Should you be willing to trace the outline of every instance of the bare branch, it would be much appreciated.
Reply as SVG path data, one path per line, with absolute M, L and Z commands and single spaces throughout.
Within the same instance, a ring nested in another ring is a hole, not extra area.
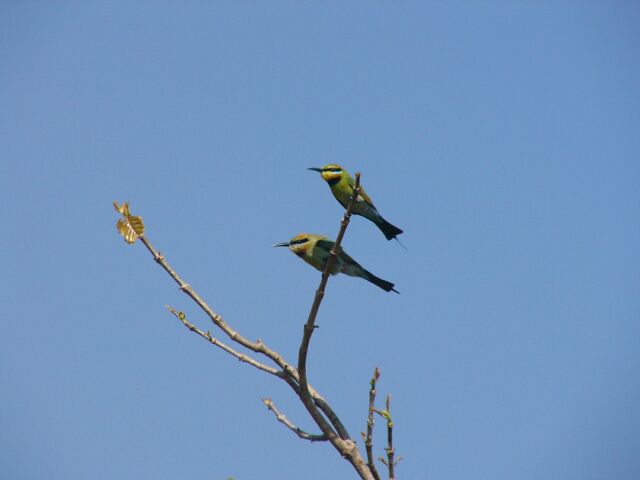
M 306 366 L 309 344 L 315 327 L 315 321 L 325 290 L 330 272 L 340 250 L 340 246 L 348 225 L 357 198 L 360 193 L 360 175 L 358 171 L 355 176 L 355 182 L 352 195 L 347 206 L 341 222 L 341 227 L 322 274 L 307 321 L 304 326 L 303 335 L 298 355 L 299 397 L 315 422 L 334 447 L 338 450 L 340 454 L 350 462 L 362 478 L 368 480 L 375 480 L 353 441 L 345 430 L 337 433 L 320 412 L 310 393 L 307 378 Z
M 322 434 L 310 434 L 304 431 L 291 422 L 286 416 L 279 411 L 273 402 L 270 398 L 264 398 L 263 402 L 269 410 L 273 412 L 279 422 L 283 424 L 301 438 L 312 442 L 317 441 L 327 441 L 328 439 L 326 435 Z
M 333 427 L 334 427 L 340 438 L 345 439 L 350 439 L 349 435 L 346 429 L 338 417 L 326 401 L 321 397 L 317 398 L 312 391 L 312 396 L 314 401 L 316 405 L 324 414 L 329 420 Z M 312 388 L 310 384 L 309 386 L 310 390 Z
M 389 480 L 395 480 L 395 467 L 401 459 L 396 460 L 394 459 L 395 451 L 393 445 L 393 426 L 394 426 L 391 415 L 390 410 L 391 395 L 388 393 L 386 400 L 386 407 L 384 411 L 374 410 L 374 411 L 386 419 L 387 423 L 387 447 L 384 449 L 387 455 L 387 459 L 380 457 L 379 460 L 388 468 L 389 474 Z
M 340 245 L 346 231 L 356 199 L 360 192 L 360 173 L 357 171 L 353 192 L 341 222 L 341 227 L 322 274 L 321 280 L 316 292 L 312 306 L 306 323 L 304 327 L 302 342 L 299 349 L 298 364 L 298 371 L 300 379 L 301 393 L 304 396 L 308 396 L 308 388 L 306 374 L 306 364 L 309 346 L 312 334 L 315 328 L 315 321 L 321 303 L 324 296 L 325 289 L 328 281 L 330 270 L 334 263 L 340 250 Z
M 315 391 L 311 385 L 308 386 L 315 404 L 329 420 L 332 425 L 340 437 L 341 438 L 348 438 L 349 436 L 346 429 L 337 415 L 323 397 L 319 393 Z M 287 382 L 297 395 L 300 396 L 300 387 L 299 385 L 292 376 L 284 376 L 283 380 Z
M 185 314 L 177 311 L 172 307 L 167 305 L 166 308 L 175 316 L 191 331 L 197 334 L 209 342 L 235 357 L 239 360 L 275 376 L 282 377 L 284 373 L 274 368 L 261 363 L 249 356 L 238 352 L 211 335 L 209 331 L 205 332 L 192 324 L 187 320 Z
M 369 406 L 367 420 L 367 430 L 365 438 L 365 446 L 367 457 L 367 464 L 375 480 L 380 480 L 379 474 L 375 466 L 373 455 L 373 445 L 372 441 L 374 422 L 374 408 L 376 393 L 376 383 L 380 376 L 380 371 L 378 367 L 376 367 L 370 382 L 369 401 Z
M 386 401 L 386 411 L 388 412 L 387 423 L 387 441 L 388 445 L 386 449 L 388 460 L 389 480 L 394 480 L 395 477 L 394 470 L 396 463 L 394 460 L 395 451 L 393 447 L 393 428 L 394 424 L 391 418 L 390 409 L 391 395 L 388 393 Z
M 253 342 L 244 337 L 226 323 L 221 316 L 214 312 L 195 291 L 191 286 L 182 280 L 165 259 L 163 255 L 158 252 L 144 235 L 139 236 L 141 241 L 150 252 L 155 260 L 174 280 L 179 286 L 182 291 L 195 301 L 196 304 L 204 311 L 214 324 L 218 327 L 232 340 L 246 348 L 255 352 L 263 354 L 273 361 L 287 374 L 292 374 L 296 369 L 287 363 L 281 355 L 267 347 L 262 341 Z

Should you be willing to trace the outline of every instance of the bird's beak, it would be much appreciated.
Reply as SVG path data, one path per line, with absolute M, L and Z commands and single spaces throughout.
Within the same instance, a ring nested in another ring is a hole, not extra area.
M 311 167 L 309 168 L 307 169 L 309 170 L 316 171 L 321 173 L 323 169 L 315 167 Z
M 283 243 L 278 243 L 272 246 L 275 247 L 288 247 L 290 246 L 290 242 L 281 242 Z

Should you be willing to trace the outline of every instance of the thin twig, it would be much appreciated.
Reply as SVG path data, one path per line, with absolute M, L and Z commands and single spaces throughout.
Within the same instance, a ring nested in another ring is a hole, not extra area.
M 373 454 L 373 445 L 372 441 L 374 422 L 374 408 L 376 393 L 376 383 L 380 376 L 380 371 L 378 367 L 376 367 L 370 382 L 369 401 L 369 406 L 367 420 L 367 430 L 365 438 L 365 446 L 367 457 L 367 464 L 375 480 L 380 480 L 379 474 L 375 466 Z
M 388 393 L 386 400 L 386 407 L 385 411 L 373 410 L 387 420 L 387 447 L 384 449 L 387 455 L 387 459 L 380 457 L 379 460 L 388 468 L 389 474 L 389 480 L 395 480 L 395 467 L 402 458 L 394 459 L 395 451 L 393 445 L 393 426 L 394 426 L 391 415 L 390 410 L 391 395 Z
M 262 364 L 251 357 L 235 350 L 211 335 L 209 331 L 205 332 L 192 324 L 187 320 L 185 314 L 177 311 L 172 307 L 167 305 L 166 308 L 174 315 L 191 331 L 197 334 L 209 342 L 235 357 L 239 360 L 255 367 L 270 374 L 280 377 L 284 376 L 283 372 L 272 367 Z
M 273 402 L 270 398 L 264 398 L 263 402 L 269 410 L 273 412 L 279 422 L 283 424 L 301 438 L 312 442 L 317 441 L 327 441 L 328 439 L 326 435 L 322 434 L 312 434 L 308 433 L 301 429 L 290 421 L 284 414 L 279 411 Z
M 195 291 L 191 286 L 182 280 L 165 259 L 163 255 L 158 252 L 144 235 L 140 235 L 140 239 L 145 246 L 150 252 L 155 260 L 174 280 L 179 286 L 182 291 L 195 301 L 198 306 L 204 311 L 214 324 L 218 327 L 232 340 L 246 348 L 258 353 L 264 354 L 278 365 L 286 374 L 291 374 L 295 369 L 285 361 L 281 355 L 267 347 L 261 340 L 253 342 L 244 337 L 226 323 L 221 316 L 214 312 L 200 296 Z
M 394 472 L 395 464 L 394 457 L 395 451 L 393 447 L 393 423 L 390 412 L 390 407 L 391 395 L 388 393 L 386 401 L 386 409 L 389 414 L 387 421 L 387 441 L 388 445 L 386 449 L 388 460 L 389 476 L 389 480 L 394 480 L 395 476 Z

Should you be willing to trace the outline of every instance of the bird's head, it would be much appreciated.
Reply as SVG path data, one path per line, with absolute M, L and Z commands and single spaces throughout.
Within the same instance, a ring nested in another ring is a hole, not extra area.
M 274 245 L 274 247 L 287 247 L 295 254 L 299 256 L 303 255 L 310 249 L 314 246 L 318 239 L 323 238 L 317 235 L 304 233 L 294 236 L 290 241 L 279 243 Z
M 309 169 L 320 173 L 323 179 L 329 183 L 333 183 L 338 181 L 347 174 L 342 168 L 342 167 L 336 164 L 328 164 L 321 168 L 313 167 Z

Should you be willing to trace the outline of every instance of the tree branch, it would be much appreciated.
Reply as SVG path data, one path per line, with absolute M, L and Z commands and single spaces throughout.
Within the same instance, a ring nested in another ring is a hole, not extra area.
M 395 478 L 394 470 L 396 463 L 394 460 L 395 451 L 393 447 L 393 423 L 390 412 L 390 407 L 391 395 L 388 393 L 386 401 L 386 409 L 389 414 L 387 421 L 387 441 L 388 445 L 386 449 L 388 460 L 389 476 L 389 480 L 394 480 Z
M 375 466 L 373 454 L 373 445 L 372 441 L 374 422 L 374 414 L 376 391 L 376 383 L 380 376 L 380 371 L 378 367 L 376 367 L 370 382 L 369 401 L 369 406 L 367 420 L 367 430 L 365 438 L 365 446 L 367 457 L 367 464 L 375 480 L 380 480 L 380 477 Z
M 340 245 L 346 231 L 356 199 L 360 192 L 360 173 L 356 172 L 355 183 L 351 197 L 341 222 L 341 226 L 334 245 L 330 252 L 327 262 L 323 271 L 320 283 L 317 289 L 311 309 L 306 323 L 304 327 L 302 342 L 299 349 L 298 362 L 298 371 L 300 378 L 301 392 L 303 396 L 308 396 L 308 390 L 306 372 L 306 364 L 309 346 L 312 334 L 315 328 L 315 321 L 321 303 L 324 296 L 325 289 L 328 281 L 330 270 L 334 263 L 340 250 Z
M 335 429 L 339 436 L 343 439 L 350 439 L 349 435 L 346 429 L 336 414 L 329 405 L 323 398 L 316 398 L 312 392 L 312 396 L 316 406 L 320 409 L 329 420 Z M 311 385 L 308 386 L 311 388 Z
M 183 281 L 166 260 L 163 255 L 158 252 L 144 235 L 140 235 L 139 238 L 152 255 L 154 259 L 174 280 L 182 291 L 195 301 L 196 304 L 204 311 L 214 324 L 218 327 L 232 340 L 246 348 L 255 352 L 263 354 L 273 361 L 287 374 L 292 374 L 296 369 L 286 362 L 281 355 L 267 347 L 261 340 L 253 342 L 244 337 L 226 323 L 221 316 L 214 312 L 200 296 L 195 291 L 190 285 Z
M 348 432 L 337 415 L 323 397 L 313 389 L 311 385 L 309 385 L 312 397 L 315 404 L 327 418 L 335 429 L 340 438 L 349 438 Z M 283 378 L 294 391 L 300 397 L 300 387 L 299 385 L 292 376 L 284 376 Z
M 363 480 L 374 480 L 370 470 L 361 456 L 355 444 L 350 438 L 346 430 L 338 435 L 333 428 L 320 413 L 309 391 L 306 368 L 309 345 L 315 326 L 315 321 L 325 290 L 332 267 L 340 250 L 340 246 L 348 225 L 357 198 L 360 193 L 360 174 L 358 171 L 355 176 L 355 182 L 352 195 L 347 206 L 341 222 L 341 227 L 322 274 L 307 321 L 304 327 L 302 341 L 299 349 L 298 360 L 299 390 L 298 395 L 308 412 L 324 434 L 341 455 L 351 463 Z
M 322 434 L 310 434 L 304 431 L 291 422 L 286 416 L 279 411 L 273 402 L 270 398 L 264 398 L 263 402 L 269 410 L 273 412 L 279 422 L 283 423 L 283 424 L 301 438 L 312 442 L 317 441 L 327 441 L 328 439 L 326 435 Z
M 205 332 L 192 324 L 187 320 L 185 314 L 177 311 L 172 307 L 167 305 L 166 308 L 175 316 L 191 331 L 197 334 L 209 342 L 235 357 L 239 360 L 270 374 L 280 377 L 284 376 L 283 372 L 274 368 L 261 363 L 249 356 L 238 352 L 211 335 L 209 331 Z
M 388 393 L 386 400 L 386 409 L 382 411 L 374 410 L 377 413 L 386 419 L 387 423 L 387 447 L 384 449 L 387 455 L 387 459 L 380 457 L 379 460 L 388 468 L 389 476 L 389 480 L 395 480 L 395 467 L 402 458 L 394 459 L 395 451 L 393 445 L 393 426 L 394 426 L 391 415 L 390 410 L 391 395 Z

